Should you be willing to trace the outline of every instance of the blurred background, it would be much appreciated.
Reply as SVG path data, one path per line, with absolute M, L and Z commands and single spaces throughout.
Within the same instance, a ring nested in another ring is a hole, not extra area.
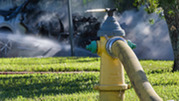
M 0 0 L 0 57 L 43 57 L 66 56 L 71 56 L 70 48 L 69 33 L 68 8 L 68 4 L 67 0 Z M 120 3 L 116 4 L 115 0 L 72 0 L 72 16 L 73 26 L 74 34 L 73 32 L 74 50 L 75 56 L 84 56 L 97 57 L 97 54 L 93 54 L 85 49 L 85 46 L 89 44 L 92 40 L 98 40 L 97 33 L 99 29 L 101 24 L 104 20 L 107 14 L 103 12 L 97 13 L 85 13 L 85 11 L 89 9 L 106 8 L 113 8 L 118 7 L 119 11 L 115 15 L 117 20 L 126 33 L 125 39 L 130 40 L 138 46 L 134 51 L 139 59 L 169 60 L 173 60 L 173 53 L 171 44 L 169 36 L 168 28 L 165 20 L 161 17 L 164 13 L 156 14 L 157 13 L 148 14 L 144 9 L 144 7 L 136 8 L 132 6 L 132 1 L 126 0 Z

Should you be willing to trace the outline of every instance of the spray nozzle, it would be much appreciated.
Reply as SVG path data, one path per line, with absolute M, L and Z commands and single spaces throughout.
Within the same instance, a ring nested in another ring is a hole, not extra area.
M 107 12 L 108 14 L 108 16 L 113 16 L 113 12 L 119 10 L 116 8 L 107 8 L 105 9 L 94 9 L 84 11 L 86 12 Z
M 113 12 L 119 10 L 116 8 L 112 8 L 114 9 L 108 8 L 106 8 L 106 12 L 108 13 L 108 16 L 113 16 Z

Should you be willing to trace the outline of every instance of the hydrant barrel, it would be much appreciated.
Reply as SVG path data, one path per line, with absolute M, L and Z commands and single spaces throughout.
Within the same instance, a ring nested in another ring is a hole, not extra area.
M 129 85 L 125 84 L 124 75 L 124 71 L 123 66 L 119 59 L 115 59 L 113 58 L 109 55 L 108 54 L 105 47 L 107 40 L 106 41 L 105 37 L 100 37 L 100 41 L 98 41 L 98 54 L 101 58 L 100 75 L 100 84 L 98 86 L 94 87 L 100 91 L 100 101 L 123 101 L 124 99 L 124 92 L 127 88 L 128 90 L 128 86 Z

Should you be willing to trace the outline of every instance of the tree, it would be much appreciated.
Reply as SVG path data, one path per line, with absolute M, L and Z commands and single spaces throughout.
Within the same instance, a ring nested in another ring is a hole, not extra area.
M 159 3 L 160 5 L 158 6 L 160 6 L 164 9 L 164 13 L 166 21 L 168 25 L 169 31 L 170 36 L 173 50 L 174 54 L 174 60 L 173 71 L 178 71 L 179 69 L 179 1 L 177 0 L 160 0 Z
M 158 12 L 156 13 L 161 13 L 163 10 L 165 20 L 166 20 L 168 26 L 169 32 L 170 37 L 172 45 L 174 56 L 174 61 L 173 70 L 171 71 L 175 72 L 173 71 L 178 71 L 179 69 L 179 0 L 130 0 L 133 1 L 133 5 L 138 7 L 142 5 L 145 5 L 146 7 L 146 11 L 149 13 Z M 115 2 L 120 2 L 123 0 L 115 0 Z M 161 9 L 158 8 L 163 8 Z

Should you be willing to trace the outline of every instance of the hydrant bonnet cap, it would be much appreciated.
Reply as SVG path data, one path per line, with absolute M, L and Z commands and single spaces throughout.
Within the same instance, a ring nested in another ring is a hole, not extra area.
M 119 21 L 115 21 L 117 20 L 112 16 L 108 16 L 104 23 L 102 24 L 100 29 L 97 34 L 99 36 L 105 36 L 103 35 L 112 36 L 125 36 L 125 31 L 123 30 L 118 22 Z

